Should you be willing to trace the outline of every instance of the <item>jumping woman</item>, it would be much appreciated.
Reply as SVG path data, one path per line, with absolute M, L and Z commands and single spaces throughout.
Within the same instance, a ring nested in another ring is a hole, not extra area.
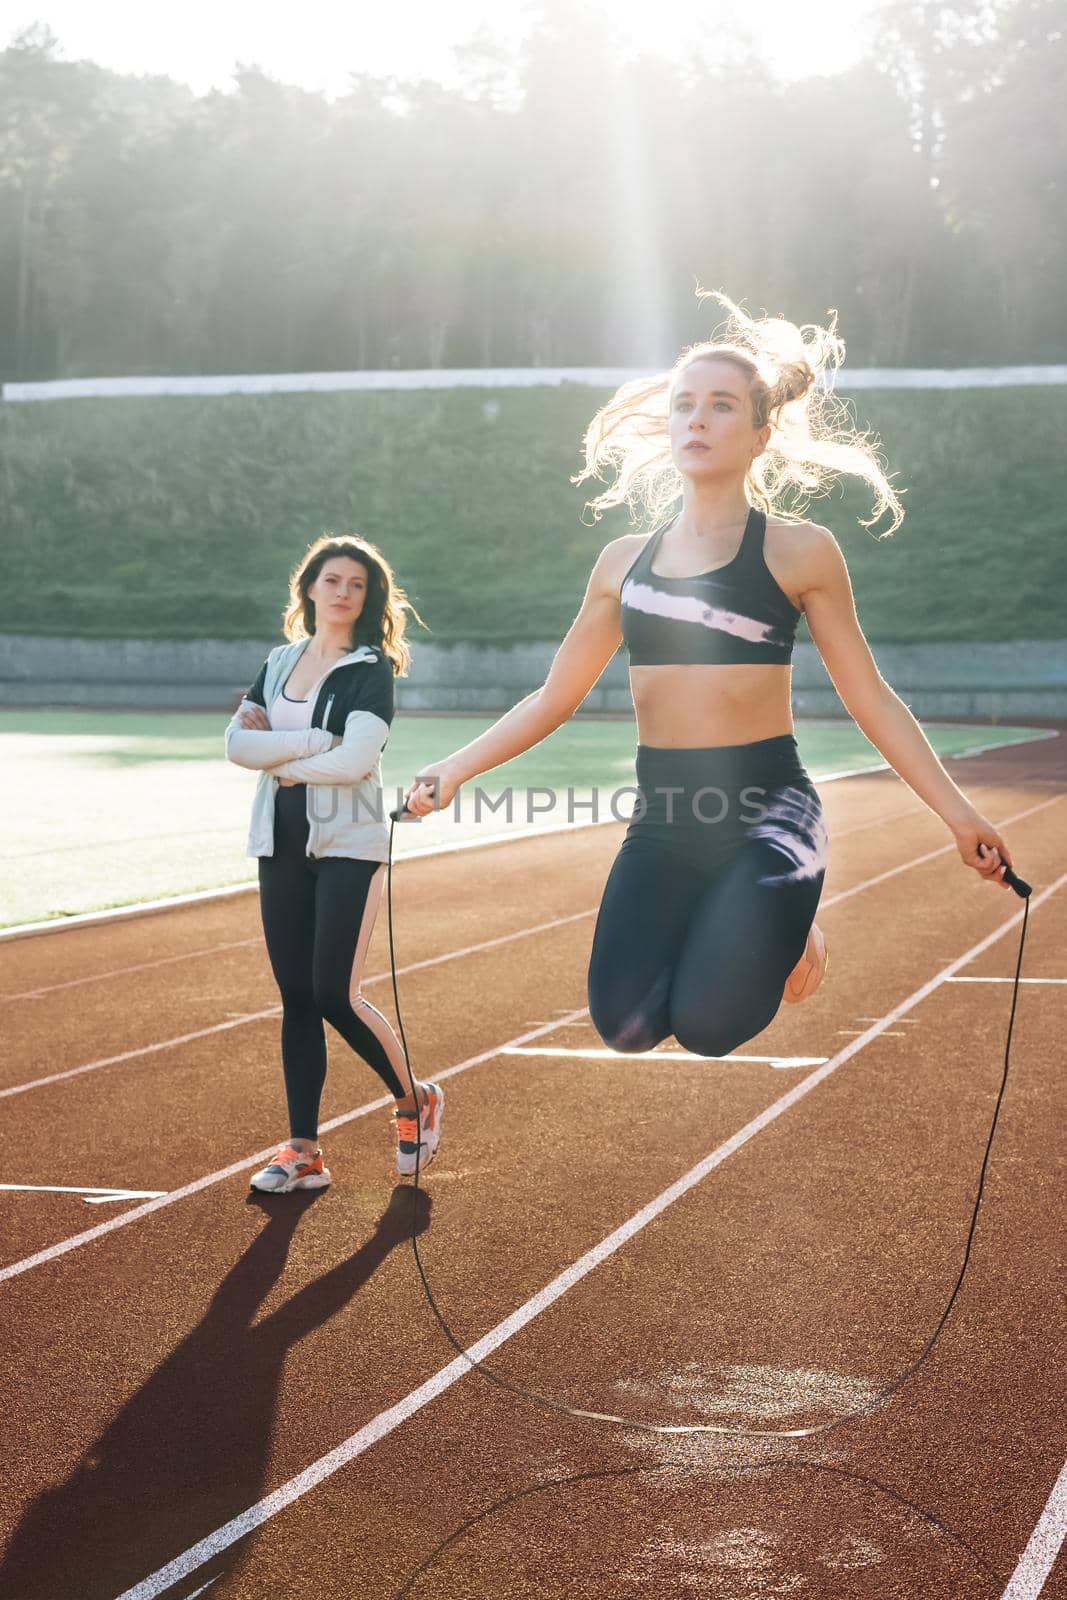
M 326 535 L 311 546 L 291 576 L 283 630 L 290 643 L 273 648 L 225 731 L 226 756 L 240 766 L 259 770 L 246 854 L 258 858 L 261 916 L 268 954 L 282 1000 L 281 1049 L 290 1131 L 250 1186 L 270 1193 L 324 1187 L 332 1180 L 317 1139 L 320 1101 L 327 1070 L 324 1019 L 380 1076 L 395 1099 L 396 1169 L 403 1177 L 416 1172 L 416 1140 L 421 1136 L 420 1166 L 429 1165 L 439 1145 L 444 1095 L 435 1083 L 417 1083 L 421 1117 L 404 1082 L 404 1052 L 389 1022 L 360 992 L 360 983 L 384 882 L 390 835 L 382 800 L 380 759 L 394 714 L 394 675 L 406 675 L 411 655 L 404 638 L 407 609 L 419 620 L 380 551 L 364 539 Z
M 415 816 L 448 806 L 462 783 L 528 750 L 572 717 L 622 643 L 627 645 L 639 740 L 635 810 L 606 882 L 594 934 L 588 978 L 590 1016 L 604 1043 L 622 1052 L 647 1051 L 672 1034 L 683 1048 L 705 1057 L 726 1056 L 769 1024 L 782 1001 L 807 1000 L 821 983 L 828 955 L 815 919 L 826 867 L 827 837 L 818 794 L 799 757 L 791 716 L 790 665 L 796 627 L 803 615 L 843 704 L 858 726 L 921 800 L 944 820 L 966 865 L 999 882 L 1011 858 L 1003 840 L 948 776 L 909 710 L 883 680 L 858 624 L 846 564 L 831 531 L 780 509 L 784 491 L 799 496 L 844 472 L 864 477 L 878 496 L 874 522 L 888 506 L 898 528 L 904 513 L 866 438 L 852 430 L 841 403 L 815 385 L 820 370 L 843 360 L 844 346 L 833 330 L 766 318 L 756 322 L 722 294 L 714 295 L 731 313 L 725 340 L 688 347 L 668 374 L 624 384 L 595 416 L 585 435 L 586 466 L 575 483 L 615 468 L 615 482 L 590 503 L 595 515 L 622 502 L 649 517 L 654 531 L 612 540 L 596 560 L 580 610 L 542 684 L 469 745 L 419 771 L 405 798 Z

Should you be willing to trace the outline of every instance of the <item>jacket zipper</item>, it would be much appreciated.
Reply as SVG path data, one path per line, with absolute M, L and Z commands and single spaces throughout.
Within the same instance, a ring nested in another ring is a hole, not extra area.
M 337 694 L 332 693 L 326 703 L 323 713 L 321 726 L 325 727 L 327 723 L 327 719 L 334 700 Z M 350 657 L 344 657 L 329 668 L 322 682 L 341 666 L 346 664 Z M 349 656 L 356 654 L 358 652 L 349 652 Z

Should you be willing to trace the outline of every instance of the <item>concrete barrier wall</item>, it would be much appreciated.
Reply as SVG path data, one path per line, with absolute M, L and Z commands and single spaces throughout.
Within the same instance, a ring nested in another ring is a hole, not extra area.
M 69 639 L 0 634 L 0 705 L 9 707 L 86 706 L 140 709 L 159 707 L 229 711 L 257 673 L 274 640 L 222 641 L 165 641 Z M 917 715 L 931 717 L 968 716 L 1003 721 L 1019 718 L 1067 719 L 1067 641 L 1013 641 L 988 644 L 880 644 L 872 647 L 884 677 Z M 502 711 L 543 682 L 557 646 L 556 642 L 503 648 L 416 643 L 411 676 L 397 681 L 398 709 L 411 711 L 489 713 Z M 798 644 L 794 658 L 794 705 L 799 716 L 845 715 L 813 644 Z M 582 706 L 584 712 L 627 715 L 631 709 L 625 653 L 620 650 Z

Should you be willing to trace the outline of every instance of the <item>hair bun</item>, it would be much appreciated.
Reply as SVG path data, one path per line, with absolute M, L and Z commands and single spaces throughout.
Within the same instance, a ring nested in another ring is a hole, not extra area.
M 808 394 L 815 382 L 815 371 L 806 359 L 784 362 L 780 369 L 778 378 L 772 388 L 772 403 L 775 407 L 802 399 Z
M 626 504 L 635 527 L 642 516 L 659 529 L 679 500 L 685 484 L 673 457 L 670 433 L 670 401 L 676 378 L 695 360 L 729 360 L 743 373 L 747 384 L 752 428 L 768 430 L 768 443 L 747 469 L 752 498 L 761 508 L 796 520 L 804 515 L 811 499 L 824 494 L 837 476 L 855 475 L 871 486 L 878 500 L 873 520 L 860 522 L 868 529 L 887 509 L 893 515 L 891 534 L 903 520 L 904 510 L 878 455 L 879 441 L 871 432 L 858 429 L 848 407 L 833 394 L 832 377 L 844 360 L 845 344 L 836 332 L 837 312 L 831 309 L 829 324 L 796 324 L 782 317 L 753 318 L 722 291 L 697 290 L 698 300 L 715 300 L 729 315 L 709 339 L 685 347 L 668 373 L 625 381 L 593 417 L 584 433 L 585 467 L 570 480 L 576 484 L 612 474 L 614 482 L 585 504 L 597 519 L 607 509 Z

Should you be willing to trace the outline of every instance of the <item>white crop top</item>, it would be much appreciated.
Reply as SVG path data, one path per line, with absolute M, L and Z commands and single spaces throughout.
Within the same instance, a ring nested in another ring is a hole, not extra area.
M 320 685 L 316 684 L 305 700 L 294 701 L 287 697 L 280 691 L 272 703 L 269 715 L 272 730 L 289 730 L 310 727 L 310 719 Z

